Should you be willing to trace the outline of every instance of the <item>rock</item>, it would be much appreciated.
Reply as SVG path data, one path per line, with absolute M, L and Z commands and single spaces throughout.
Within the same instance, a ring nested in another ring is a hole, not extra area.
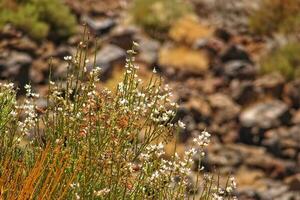
M 27 37 L 25 36 L 23 36 L 23 37 L 10 40 L 9 48 L 19 51 L 22 51 L 28 53 L 32 55 L 34 55 L 38 47 L 36 43 Z
M 216 142 L 211 145 L 208 146 L 206 155 L 205 157 L 201 162 L 206 170 L 212 171 L 215 167 L 218 167 L 218 170 L 222 173 L 231 173 L 233 169 L 234 169 L 239 166 L 243 162 L 243 158 L 241 154 L 236 150 L 227 145 L 223 145 L 217 142 Z M 197 156 L 194 158 L 197 164 L 198 161 L 198 156 Z
M 295 80 L 285 85 L 284 90 L 283 98 L 284 98 L 287 103 L 288 103 L 293 107 L 298 109 L 299 107 L 300 109 L 300 80 Z
M 220 57 L 222 62 L 224 63 L 235 60 L 244 61 L 249 63 L 253 63 L 252 62 L 247 52 L 240 46 L 235 45 L 231 45 L 221 53 Z
M 19 52 L 15 51 L 11 51 L 5 58 L 0 58 L 0 68 L 1 76 L 4 78 L 13 80 L 17 81 L 20 89 L 19 93 L 22 94 L 25 92 L 24 87 L 24 85 L 28 83 L 29 81 L 29 69 L 32 62 L 32 57 L 26 53 Z
M 257 79 L 254 83 L 255 87 L 257 87 L 263 95 L 268 96 L 272 96 L 278 98 L 280 98 L 282 94 L 285 81 L 283 76 L 281 74 L 277 73 L 272 73 L 274 74 L 268 74 Z
M 225 2 L 222 0 L 192 0 L 192 1 L 196 8 L 195 10 L 199 16 L 209 20 L 209 22 L 216 26 L 227 28 L 236 32 L 242 32 L 249 31 L 249 22 L 248 18 L 251 11 L 259 6 L 261 1 L 259 0 L 251 0 L 253 1 L 241 0 L 238 1 L 234 0 L 228 0 Z
M 300 145 L 299 147 L 300 139 L 300 127 L 299 125 L 297 126 L 293 126 L 289 128 L 283 127 L 281 127 L 277 129 L 268 131 L 265 133 L 265 137 L 262 144 L 267 147 L 270 152 L 275 155 L 279 157 L 288 158 L 293 160 L 297 159 L 297 157 L 300 151 Z
M 214 113 L 213 120 L 214 118 L 214 123 L 220 124 L 223 123 L 228 122 L 230 121 L 238 118 L 238 115 L 240 111 L 240 107 L 232 101 L 232 99 L 228 96 L 224 94 L 220 93 L 216 93 L 216 94 L 209 95 L 208 98 L 209 103 Z
M 263 147 L 254 146 L 241 144 L 229 144 L 227 146 L 239 152 L 240 155 L 243 159 L 243 165 L 245 165 L 250 168 L 259 169 L 263 170 L 269 177 L 276 178 L 281 178 L 293 174 L 297 171 L 295 162 L 290 161 L 288 160 L 284 160 L 276 158 L 267 152 L 265 148 Z
M 163 47 L 162 47 L 159 53 L 159 65 L 162 66 L 163 70 L 167 68 L 172 68 L 185 74 L 198 75 L 200 75 L 207 71 L 209 67 L 209 61 L 207 55 L 202 51 L 196 50 L 192 50 L 186 47 L 182 46 L 176 47 L 165 46 Z
M 84 21 L 92 31 L 92 32 L 98 36 L 101 36 L 105 34 L 109 33 L 110 30 L 116 25 L 116 21 L 114 19 L 110 18 L 98 19 L 96 17 L 96 19 L 89 16 L 83 16 L 82 21 Z
M 197 122 L 206 122 L 210 121 L 212 112 L 210 107 L 207 101 L 200 97 L 191 97 L 188 102 L 183 105 L 184 107 L 188 109 L 191 114 L 196 121 Z
M 110 43 L 122 48 L 122 49 L 126 50 L 131 49 L 132 45 L 132 41 L 134 41 L 136 40 L 136 36 L 140 31 L 137 27 L 133 26 L 118 26 L 114 29 L 113 29 L 109 37 L 109 41 Z
M 260 195 L 258 191 L 253 189 L 246 189 L 242 190 L 239 190 L 237 193 L 238 199 L 245 200 L 261 200 L 261 199 Z
M 210 38 L 213 34 L 213 29 L 207 26 L 200 23 L 198 18 L 195 16 L 184 16 L 184 17 L 180 19 L 176 22 L 174 23 L 169 32 L 169 34 L 170 38 L 179 43 L 182 43 L 190 45 L 188 46 L 192 46 L 200 39 L 205 39 Z
M 287 186 L 277 182 L 271 181 L 270 180 L 268 186 L 269 188 L 265 191 L 261 193 L 261 198 L 266 200 L 269 199 L 281 199 L 282 195 L 287 193 L 288 192 L 288 188 Z
M 277 127 L 280 125 L 288 122 L 290 117 L 289 110 L 288 106 L 284 103 L 278 100 L 270 100 L 270 101 L 258 103 L 248 108 L 243 111 L 242 112 L 240 116 L 240 121 L 243 127 L 256 127 L 264 129 L 268 129 L 272 128 Z
M 244 191 L 247 190 L 249 191 L 255 189 L 261 189 L 259 190 L 265 189 L 264 187 L 265 184 L 263 180 L 265 178 L 265 174 L 262 170 L 256 169 L 251 169 L 243 165 L 236 170 L 234 175 L 238 184 L 238 189 L 237 187 L 238 192 Z
M 232 37 L 232 34 L 227 30 L 223 28 L 218 28 L 217 30 L 216 28 L 214 35 L 218 38 L 225 42 L 229 42 Z
M 248 62 L 240 60 L 233 60 L 225 63 L 223 66 L 224 75 L 230 78 L 236 78 L 243 79 L 252 78 L 255 76 L 256 72 L 256 71 L 253 65 Z
M 153 64 L 157 63 L 158 58 L 158 54 L 160 46 L 160 43 L 157 41 L 153 39 L 144 37 L 138 37 L 137 40 L 139 44 L 138 51 L 139 51 L 138 60 L 139 60 L 146 63 L 150 66 L 155 65 Z
M 49 73 L 49 65 L 47 61 L 41 59 L 37 59 L 33 61 L 31 66 L 29 70 L 30 81 L 31 79 L 33 83 L 45 83 L 45 82 L 48 77 Z
M 238 103 L 242 105 L 248 104 L 255 101 L 258 96 L 258 92 L 256 90 L 252 81 L 246 81 L 233 80 L 230 84 L 230 89 L 232 98 Z
M 214 77 L 210 75 L 209 76 L 207 72 L 206 75 L 203 79 L 199 79 L 198 77 L 191 77 L 186 79 L 185 82 L 184 87 L 196 91 L 196 95 L 198 95 L 200 93 L 208 94 L 212 94 L 216 92 L 217 89 L 225 85 L 224 84 L 223 79 L 219 77 Z
M 294 124 L 300 124 L 300 109 L 299 109 L 293 113 L 292 122 Z
M 251 144 L 260 145 L 264 137 L 266 130 L 273 128 L 279 127 L 279 126 L 284 124 L 288 124 L 291 118 L 288 106 L 284 103 L 278 100 L 270 100 L 254 104 L 247 108 L 242 111 L 239 117 L 239 119 L 241 126 L 239 130 L 239 137 L 240 141 L 247 144 Z
M 288 186 L 289 186 L 290 190 L 300 191 L 300 173 L 299 173 L 297 174 L 296 174 L 286 178 L 284 181 Z
M 102 80 L 106 80 L 111 74 L 112 70 L 112 67 L 117 64 L 124 63 L 124 60 L 126 56 L 126 52 L 118 46 L 112 45 L 108 44 L 110 45 L 105 45 L 96 55 L 96 60 L 95 65 L 101 67 L 101 76 Z M 90 65 L 88 65 L 88 69 L 91 70 L 92 66 Z
M 65 56 L 74 55 L 76 54 L 76 49 L 72 47 L 62 44 L 63 45 L 58 46 L 56 49 L 56 50 L 52 56 L 55 57 L 57 57 L 63 59 Z
M 3 26 L 0 31 L 0 38 L 4 39 L 2 40 L 7 39 L 18 38 L 22 36 L 22 33 L 15 28 L 15 27 L 10 24 L 7 24 Z

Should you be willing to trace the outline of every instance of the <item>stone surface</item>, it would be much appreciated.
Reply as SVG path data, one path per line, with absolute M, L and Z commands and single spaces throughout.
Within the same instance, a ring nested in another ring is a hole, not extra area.
M 287 185 L 288 185 L 291 190 L 299 191 L 300 193 L 300 173 L 296 174 L 286 178 L 285 181 Z
M 233 60 L 225 63 L 223 67 L 224 69 L 224 75 L 230 78 L 237 78 L 242 79 L 253 78 L 255 75 L 256 71 L 253 65 L 248 62 L 240 60 Z
M 295 80 L 285 85 L 284 89 L 284 93 L 283 97 L 286 101 L 288 103 L 295 108 L 300 108 L 300 80 Z
M 103 80 L 107 80 L 111 74 L 113 66 L 119 63 L 124 63 L 126 55 L 126 52 L 122 49 L 119 47 L 115 45 L 105 45 L 104 47 L 100 49 L 100 50 L 96 55 L 96 60 L 95 65 L 100 67 L 101 69 L 101 77 Z M 92 66 L 90 65 L 88 66 L 89 70 L 90 70 Z
M 280 125 L 289 121 L 289 110 L 288 106 L 284 103 L 280 101 L 276 100 L 273 100 L 269 101 L 255 104 L 252 106 L 246 109 L 242 112 L 240 116 L 240 120 L 241 124 L 245 127 L 256 127 L 260 128 L 267 129 L 279 126 Z
M 237 118 L 240 111 L 240 109 L 239 105 L 235 104 L 230 97 L 224 94 L 220 93 L 216 93 L 209 96 L 208 99 L 210 106 L 211 106 L 214 113 L 214 122 L 218 124 L 228 122 Z
M 158 60 L 158 51 L 159 53 L 160 44 L 159 42 L 153 39 L 145 37 L 146 36 L 140 36 L 142 37 L 138 37 L 137 40 L 139 44 L 138 50 L 139 52 L 138 59 L 141 61 L 146 63 L 150 66 L 154 65 Z
M 89 16 L 83 16 L 82 19 L 82 21 L 86 23 L 93 33 L 94 33 L 99 36 L 101 36 L 105 34 L 109 33 L 109 32 L 116 24 L 115 20 L 111 18 L 107 18 L 101 19 L 93 18 Z
M 265 96 L 271 96 L 279 98 L 281 97 L 283 90 L 285 81 L 283 76 L 277 73 L 273 73 L 275 74 L 268 74 L 261 77 L 255 80 L 254 82 L 255 88 L 256 86 L 258 90 L 260 90 L 259 92 Z
M 231 45 L 222 52 L 220 56 L 221 61 L 224 63 L 235 60 L 243 61 L 251 63 L 251 60 L 249 56 L 248 52 L 245 51 L 241 46 L 235 45 Z
M 238 103 L 243 105 L 248 104 L 255 101 L 256 100 L 258 96 L 258 92 L 257 92 L 253 82 L 249 81 L 245 81 L 233 80 L 230 84 L 230 89 L 232 98 Z
M 29 83 L 29 72 L 30 66 L 33 60 L 31 56 L 26 53 L 14 51 L 10 51 L 7 55 L 1 55 L 4 56 L 0 58 L 0 69 L 1 77 L 6 79 L 11 80 L 18 82 L 18 86 L 20 87 L 19 93 L 22 94 L 25 92 L 24 89 L 24 85 L 28 83 Z

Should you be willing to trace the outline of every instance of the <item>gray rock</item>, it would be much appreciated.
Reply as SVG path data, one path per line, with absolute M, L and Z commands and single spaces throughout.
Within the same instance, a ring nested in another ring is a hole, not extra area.
M 264 129 L 268 129 L 270 128 L 277 127 L 282 124 L 287 122 L 289 119 L 289 110 L 288 106 L 284 103 L 278 100 L 271 100 L 271 101 L 259 103 L 256 104 L 243 111 L 240 116 L 240 121 L 243 127 L 256 127 Z
M 265 96 L 272 96 L 278 98 L 280 98 L 282 94 L 284 86 L 285 81 L 283 76 L 282 75 L 277 73 L 272 73 L 274 74 L 268 74 L 261 77 L 255 80 L 254 84 L 257 89 L 262 94 Z
M 135 41 L 136 39 L 136 35 L 139 31 L 139 29 L 137 27 L 133 26 L 118 26 L 112 30 L 112 33 L 110 34 L 109 41 L 110 43 L 120 47 L 125 50 L 131 49 L 132 45 L 132 41 Z
M 213 118 L 215 123 L 219 124 L 227 122 L 231 120 L 237 119 L 241 108 L 240 107 L 240 106 L 235 103 L 230 97 L 224 94 L 220 93 L 215 93 L 215 94 L 208 96 L 208 100 L 214 114 Z
M 267 147 L 270 152 L 276 156 L 290 159 L 295 160 L 300 152 L 300 133 L 299 135 L 300 130 L 300 126 L 299 125 L 297 126 L 293 126 L 289 128 L 285 127 L 281 127 L 277 129 L 273 129 L 266 132 L 262 144 Z
M 258 93 L 255 88 L 252 81 L 246 81 L 232 80 L 230 84 L 231 95 L 236 102 L 243 105 L 246 104 L 250 103 L 254 101 L 255 101 L 258 96 Z
M 137 39 L 139 43 L 139 49 L 138 47 L 139 54 L 138 59 L 150 65 L 154 65 L 157 62 L 159 49 L 160 47 L 160 43 L 157 41 L 156 40 L 144 37 L 140 37 Z
M 117 46 L 109 44 L 109 45 L 104 46 L 96 55 L 96 60 L 95 64 L 101 68 L 101 76 L 102 80 L 105 80 L 110 77 L 109 76 L 112 71 L 112 69 L 114 65 L 119 63 L 123 63 L 126 56 L 126 51 Z M 92 70 L 90 69 L 94 66 L 90 65 L 88 66 L 88 70 Z
M 251 60 L 248 54 L 241 46 L 235 45 L 230 45 L 221 55 L 221 61 L 224 63 L 235 60 L 245 61 L 249 63 L 251 63 Z
M 285 179 L 285 183 L 289 186 L 290 190 L 300 191 L 300 173 L 293 175 Z
M 20 88 L 19 94 L 20 93 L 21 94 L 25 92 L 24 89 L 24 85 L 28 83 L 29 81 L 29 69 L 31 64 L 33 60 L 31 56 L 29 54 L 15 51 L 12 51 L 4 57 L 0 58 L 0 67 L 1 77 L 17 81 Z
M 88 16 L 84 16 L 82 20 L 86 23 L 95 34 L 99 36 L 106 34 L 116 25 L 116 21 L 115 20 L 111 18 L 99 19 L 95 19 Z
M 300 108 L 300 80 L 295 80 L 285 85 L 284 92 L 284 97 L 285 101 L 295 108 Z
M 255 76 L 256 72 L 256 71 L 253 65 L 250 63 L 246 61 L 240 60 L 231 60 L 233 61 L 226 62 L 223 67 L 224 72 L 224 75 L 230 78 L 238 78 L 243 79 L 252 78 Z

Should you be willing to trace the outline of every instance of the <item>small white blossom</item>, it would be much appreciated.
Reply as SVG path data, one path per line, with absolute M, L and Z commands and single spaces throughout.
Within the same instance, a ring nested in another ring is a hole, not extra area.
M 187 128 L 186 127 L 185 123 L 183 123 L 183 122 L 179 120 L 178 122 L 178 126 L 183 129 Z

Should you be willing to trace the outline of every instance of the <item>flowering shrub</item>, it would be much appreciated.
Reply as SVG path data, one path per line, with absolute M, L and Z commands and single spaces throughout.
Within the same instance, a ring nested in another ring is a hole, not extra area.
M 27 93 L 24 102 L 16 103 L 13 85 L 0 85 L 0 122 L 1 129 L 0 150 L 0 199 L 132 199 L 189 199 L 191 190 L 199 190 L 199 199 L 233 199 L 232 192 L 235 186 L 231 178 L 223 190 L 208 174 L 205 180 L 200 180 L 201 165 L 198 166 L 196 173 L 191 171 L 196 156 L 201 160 L 204 155 L 204 149 L 209 143 L 210 134 L 205 131 L 192 141 L 193 145 L 185 153 L 183 157 L 178 156 L 175 146 L 173 156 L 169 157 L 165 154 L 164 147 L 173 133 L 177 130 L 186 127 L 182 121 L 174 122 L 177 105 L 170 100 L 171 93 L 168 87 L 163 86 L 161 79 L 152 78 L 146 86 L 141 86 L 141 81 L 137 75 L 138 66 L 134 65 L 135 43 L 129 51 L 123 79 L 114 92 L 99 88 L 100 84 L 98 79 L 101 69 L 95 66 L 91 71 L 87 71 L 87 40 L 80 42 L 78 51 L 74 57 L 69 56 L 65 57 L 68 67 L 66 84 L 59 84 L 50 80 L 46 109 L 40 108 L 34 103 L 39 96 L 33 92 L 30 85 L 25 86 Z M 193 173 L 197 176 L 196 184 L 191 185 L 190 178 Z

